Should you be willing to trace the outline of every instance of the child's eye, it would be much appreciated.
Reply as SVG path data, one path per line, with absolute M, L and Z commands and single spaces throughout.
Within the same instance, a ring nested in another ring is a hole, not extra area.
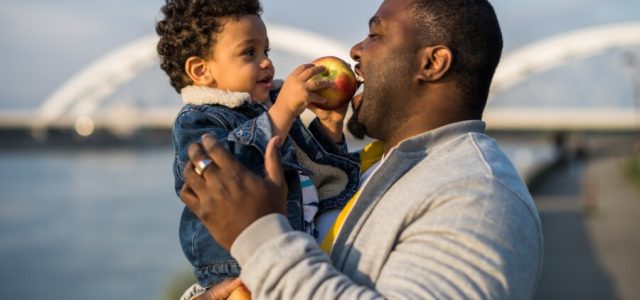
M 268 48 L 268 47 L 264 49 L 264 53 L 266 57 L 267 56 L 268 57 L 271 50 L 271 48 Z
M 248 48 L 250 49 L 246 49 L 243 53 L 243 55 L 250 56 L 254 56 L 255 54 L 255 49 L 253 48 Z

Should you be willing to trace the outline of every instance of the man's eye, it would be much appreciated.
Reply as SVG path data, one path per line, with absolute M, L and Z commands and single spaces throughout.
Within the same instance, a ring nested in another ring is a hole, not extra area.
M 374 39 L 378 37 L 380 35 L 373 33 L 369 33 L 368 36 L 369 39 Z

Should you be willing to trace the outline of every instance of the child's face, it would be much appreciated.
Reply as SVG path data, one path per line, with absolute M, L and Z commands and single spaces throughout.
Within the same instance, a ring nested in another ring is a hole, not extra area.
M 238 92 L 248 92 L 254 101 L 263 103 L 269 100 L 269 91 L 272 87 L 272 82 L 274 74 L 274 66 L 268 57 L 269 43 L 265 25 L 259 16 L 251 15 L 245 15 L 238 19 L 230 18 L 224 24 L 221 31 L 216 34 L 216 41 L 213 47 L 213 56 L 206 61 L 215 81 L 212 86 L 220 89 Z

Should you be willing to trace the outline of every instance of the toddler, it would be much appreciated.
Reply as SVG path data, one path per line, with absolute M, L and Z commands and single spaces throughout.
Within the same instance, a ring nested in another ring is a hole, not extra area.
M 358 155 L 348 154 L 342 131 L 345 107 L 336 112 L 324 111 L 314 107 L 312 103 L 320 103 L 324 100 L 313 92 L 331 86 L 329 82 L 308 80 L 325 69 L 311 65 L 302 65 L 292 72 L 285 82 L 274 80 L 274 66 L 269 57 L 269 41 L 266 28 L 261 18 L 262 7 L 258 0 L 167 0 L 162 9 L 164 16 L 155 26 L 160 39 L 157 46 L 162 68 L 169 76 L 172 85 L 181 96 L 185 105 L 177 115 L 173 128 L 175 189 L 178 194 L 183 184 L 183 168 L 189 160 L 187 150 L 189 145 L 200 141 L 204 133 L 211 134 L 248 168 L 259 175 L 264 176 L 264 152 L 271 137 L 280 136 L 283 142 L 281 152 L 288 192 L 286 205 L 288 219 L 294 229 L 308 232 L 320 240 L 313 219 L 323 212 L 341 209 L 357 189 L 359 173 Z M 219 246 L 193 213 L 185 207 L 181 218 L 179 232 L 182 249 L 192 265 L 199 284 L 204 290 L 224 279 L 239 276 L 239 266 L 226 250 Z M 298 117 L 307 107 L 313 107 L 318 116 L 307 129 Z M 337 114 L 342 118 L 331 118 Z

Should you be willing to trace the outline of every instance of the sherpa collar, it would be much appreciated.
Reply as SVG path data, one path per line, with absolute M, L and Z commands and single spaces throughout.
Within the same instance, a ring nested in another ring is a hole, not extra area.
M 182 101 L 186 104 L 202 105 L 205 104 L 215 104 L 225 106 L 231 108 L 236 108 L 246 103 L 251 103 L 252 101 L 250 94 L 246 92 L 236 92 L 207 87 L 190 85 L 182 89 L 181 92 Z M 280 88 L 282 85 L 282 80 L 274 80 L 272 90 Z

